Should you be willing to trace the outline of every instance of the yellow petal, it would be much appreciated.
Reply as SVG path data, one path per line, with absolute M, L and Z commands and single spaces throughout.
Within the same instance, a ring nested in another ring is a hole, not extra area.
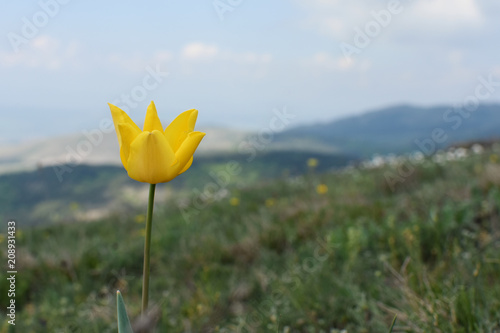
M 131 125 L 127 123 L 118 123 L 118 128 L 120 136 L 120 155 L 123 166 L 127 169 L 127 163 L 130 151 L 130 146 L 136 137 L 141 133 L 140 129 Z
M 178 150 L 182 143 L 187 137 L 188 133 L 192 132 L 194 129 L 198 114 L 198 110 L 192 109 L 182 113 L 174 119 L 170 125 L 165 129 L 165 135 L 172 148 L 174 152 Z
M 205 133 L 199 132 L 192 132 L 188 134 L 186 139 L 175 153 L 175 155 L 179 162 L 180 170 L 184 170 L 185 167 L 189 162 L 198 146 L 202 139 L 205 135 Z
M 191 166 L 193 162 L 193 157 L 191 157 L 188 162 L 182 169 L 179 173 L 179 175 L 183 173 L 188 170 Z
M 156 130 L 152 132 L 144 132 L 138 135 L 131 144 L 127 168 L 128 174 L 131 178 L 141 182 L 155 184 L 169 181 L 177 176 L 180 166 L 176 165 L 177 160 L 173 151 L 162 132 Z
M 145 120 L 143 131 L 148 131 L 153 132 L 151 131 L 157 130 L 163 132 L 163 128 L 160 120 L 158 116 L 156 108 L 154 102 L 152 101 L 148 107 Z
M 119 143 L 121 142 L 120 136 L 120 132 L 118 126 L 118 124 L 123 123 L 129 124 L 136 129 L 140 131 L 140 129 L 131 119 L 125 112 L 116 106 L 109 103 L 108 102 L 112 116 Z

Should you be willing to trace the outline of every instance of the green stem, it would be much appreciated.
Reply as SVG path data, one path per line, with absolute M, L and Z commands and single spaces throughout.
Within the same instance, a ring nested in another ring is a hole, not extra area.
M 142 308 L 141 312 L 144 316 L 148 306 L 149 290 L 150 260 L 150 253 L 151 237 L 152 221 L 154 201 L 155 190 L 156 184 L 150 184 L 149 197 L 147 214 L 144 253 L 143 279 L 142 300 Z

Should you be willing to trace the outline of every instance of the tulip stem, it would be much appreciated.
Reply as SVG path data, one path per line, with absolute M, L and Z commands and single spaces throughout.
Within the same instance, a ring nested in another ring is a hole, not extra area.
M 150 184 L 148 205 L 146 223 L 146 232 L 145 237 L 144 256 L 143 277 L 142 300 L 142 308 L 141 312 L 143 316 L 148 308 L 149 288 L 150 262 L 150 253 L 151 237 L 152 221 L 154 201 L 155 191 L 156 184 Z

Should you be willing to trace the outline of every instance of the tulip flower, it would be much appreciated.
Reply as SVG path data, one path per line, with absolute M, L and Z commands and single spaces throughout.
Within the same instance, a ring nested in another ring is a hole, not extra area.
M 149 291 L 150 259 L 150 253 L 152 222 L 155 190 L 156 184 L 167 182 L 189 169 L 193 161 L 193 155 L 205 133 L 193 131 L 199 111 L 193 109 L 184 112 L 177 116 L 171 124 L 164 129 L 158 116 L 155 105 L 152 101 L 147 110 L 143 131 L 138 127 L 124 111 L 114 105 L 109 104 L 120 147 L 120 157 L 123 165 L 131 178 L 144 183 L 150 183 L 149 196 L 146 220 L 144 254 L 142 300 L 142 313 L 144 314 L 148 307 Z M 118 302 L 119 324 L 127 321 L 124 305 L 120 306 L 120 296 Z
M 187 170 L 191 166 L 194 153 L 205 134 L 205 133 L 193 131 L 199 111 L 193 109 L 181 113 L 169 126 L 164 129 L 158 116 L 155 105 L 152 101 L 147 110 L 144 126 L 142 131 L 123 110 L 109 103 L 120 147 L 120 155 L 122 163 L 131 178 L 141 182 L 153 184 L 168 182 Z

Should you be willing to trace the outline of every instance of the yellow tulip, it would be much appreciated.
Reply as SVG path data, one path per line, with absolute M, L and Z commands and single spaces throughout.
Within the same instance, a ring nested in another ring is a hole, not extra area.
M 119 143 L 121 160 L 130 177 L 138 181 L 153 184 L 168 182 L 187 170 L 192 164 L 194 153 L 205 134 L 201 132 L 194 132 L 198 111 L 193 109 L 182 113 L 164 130 L 157 114 L 155 105 L 152 101 L 147 110 L 144 126 L 142 131 L 123 110 L 113 105 L 109 104 Z

